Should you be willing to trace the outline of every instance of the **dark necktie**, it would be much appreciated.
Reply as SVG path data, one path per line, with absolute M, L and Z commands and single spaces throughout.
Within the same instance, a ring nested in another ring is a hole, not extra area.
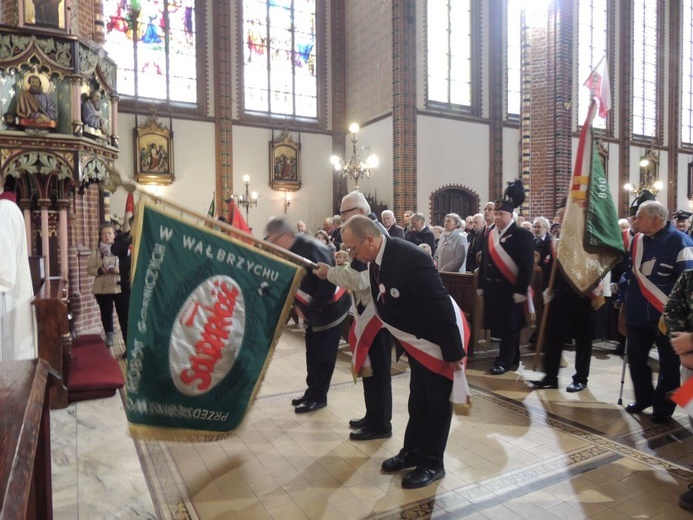
M 370 274 L 372 279 L 375 283 L 377 288 L 377 286 L 379 279 L 379 267 L 377 263 L 373 262 L 371 262 L 369 268 Z

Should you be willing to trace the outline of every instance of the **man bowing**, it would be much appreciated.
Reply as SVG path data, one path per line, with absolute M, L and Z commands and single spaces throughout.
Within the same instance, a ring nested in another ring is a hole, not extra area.
M 406 350 L 409 358 L 411 370 L 410 394 L 408 403 L 409 419 L 404 438 L 404 446 L 397 455 L 382 462 L 382 471 L 395 472 L 415 467 L 402 481 L 403 488 L 421 488 L 445 476 L 443 457 L 448 437 L 452 414 L 450 399 L 454 371 L 462 370 L 462 360 L 465 355 L 460 323 L 463 317 L 456 309 L 428 255 L 416 246 L 404 240 L 385 237 L 374 222 L 363 216 L 354 216 L 347 221 L 342 229 L 343 244 L 351 256 L 369 265 L 370 287 L 377 314 L 385 327 L 395 336 Z

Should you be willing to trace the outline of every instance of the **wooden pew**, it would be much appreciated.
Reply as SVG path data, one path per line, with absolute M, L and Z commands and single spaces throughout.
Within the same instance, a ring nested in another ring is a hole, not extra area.
M 477 286 L 476 276 L 471 273 L 440 272 L 441 279 L 448 292 L 465 314 L 471 329 L 470 342 L 467 353 L 468 356 L 473 356 L 475 347 L 481 338 L 482 331 L 481 324 L 481 315 L 482 307 L 479 303 L 479 299 L 476 292 Z
M 71 337 L 69 326 L 67 299 L 67 282 L 58 277 L 52 277 L 45 280 L 32 302 L 35 309 L 37 325 L 38 357 L 47 361 L 59 379 L 58 383 L 51 388 L 50 395 L 50 406 L 54 409 L 65 408 L 68 404 L 67 378 L 71 356 Z
M 49 520 L 53 518 L 51 469 L 49 389 L 54 380 L 47 362 L 43 358 L 25 361 L 8 361 L 0 363 L 0 407 L 3 419 L 0 423 L 0 520 Z

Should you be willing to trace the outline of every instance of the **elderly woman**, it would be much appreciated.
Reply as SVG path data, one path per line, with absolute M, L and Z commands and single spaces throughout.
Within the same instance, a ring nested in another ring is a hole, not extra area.
M 444 217 L 444 230 L 441 235 L 434 257 L 436 263 L 439 271 L 454 272 L 458 272 L 464 270 L 465 260 L 467 249 L 467 239 L 460 228 L 463 224 L 460 216 L 454 213 L 450 213 Z

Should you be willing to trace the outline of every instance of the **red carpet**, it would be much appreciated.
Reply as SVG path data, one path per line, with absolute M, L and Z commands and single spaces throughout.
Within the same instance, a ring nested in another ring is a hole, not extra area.
M 115 391 L 124 385 L 124 379 L 118 363 L 114 358 L 100 335 L 84 335 L 74 339 L 72 347 L 72 358 L 67 377 L 67 384 L 70 402 L 109 397 L 115 394 Z

